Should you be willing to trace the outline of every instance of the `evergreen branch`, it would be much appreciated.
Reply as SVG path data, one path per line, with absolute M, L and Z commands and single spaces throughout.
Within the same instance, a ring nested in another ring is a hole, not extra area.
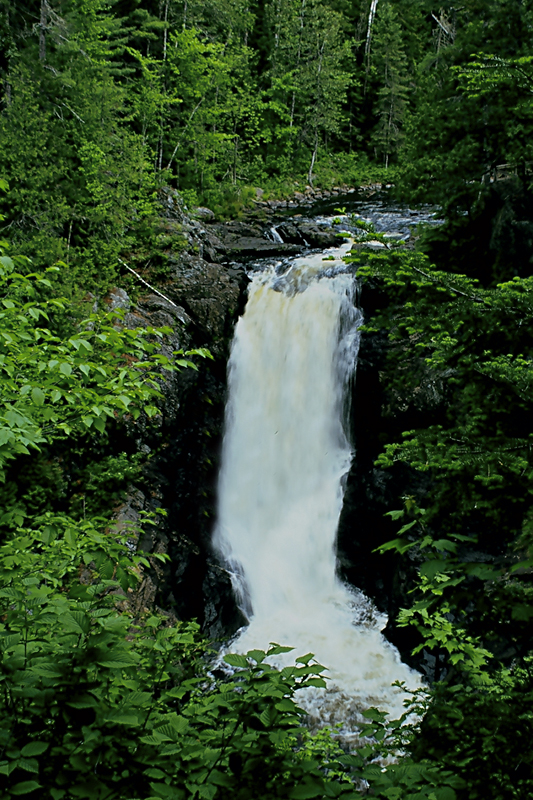
M 462 291 L 427 273 L 422 270 L 414 265 L 411 265 L 414 271 L 420 274 L 432 282 L 443 285 L 450 291 L 462 296 L 475 302 L 481 303 L 485 302 L 483 298 L 478 297 L 474 295 L 470 295 Z

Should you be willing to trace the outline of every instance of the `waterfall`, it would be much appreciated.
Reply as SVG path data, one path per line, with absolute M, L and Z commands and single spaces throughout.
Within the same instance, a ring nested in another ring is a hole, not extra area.
M 273 226 L 270 230 L 270 232 L 271 240 L 276 243 L 283 243 L 283 240 L 281 236 L 278 231 L 276 226 Z
M 413 687 L 418 681 L 401 661 L 395 649 L 382 638 L 381 630 L 386 621 L 365 597 L 341 583 L 336 573 L 336 533 L 343 500 L 343 488 L 353 455 L 345 425 L 347 390 L 356 365 L 361 314 L 354 306 L 354 277 L 346 272 L 342 259 L 347 243 L 325 261 L 321 254 L 295 259 L 289 271 L 280 277 L 273 267 L 255 276 L 251 284 L 247 306 L 236 327 L 229 365 L 229 394 L 219 487 L 218 521 L 213 542 L 229 569 L 238 603 L 249 623 L 229 646 L 232 653 L 267 647 L 272 642 L 295 647 L 294 657 L 311 652 L 330 671 L 329 706 L 338 704 L 339 695 L 356 710 L 376 704 L 393 713 L 402 712 L 402 694 L 389 685 L 396 680 L 405 680 Z M 316 690 L 312 703 L 324 704 L 324 690 Z

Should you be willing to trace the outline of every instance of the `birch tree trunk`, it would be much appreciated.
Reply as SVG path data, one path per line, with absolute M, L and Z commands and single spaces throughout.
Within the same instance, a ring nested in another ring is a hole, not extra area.
M 316 128 L 315 131 L 314 147 L 311 161 L 308 174 L 308 181 L 309 185 L 313 188 L 313 170 L 315 163 L 317 155 L 318 147 L 318 128 Z
M 44 63 L 46 60 L 46 32 L 48 20 L 48 4 L 47 0 L 41 0 L 40 12 L 39 35 L 39 60 Z
M 373 25 L 377 9 L 378 0 L 371 0 L 371 4 L 369 12 L 367 31 L 365 50 L 366 68 L 364 86 L 364 93 L 366 94 L 370 65 L 372 33 Z

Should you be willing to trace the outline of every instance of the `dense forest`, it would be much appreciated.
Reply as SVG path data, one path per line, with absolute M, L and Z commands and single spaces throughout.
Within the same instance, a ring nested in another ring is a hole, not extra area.
M 533 384 L 533 4 L 528 0 L 465 0 L 459 5 L 419 0 L 0 0 L 0 797 L 109 800 L 375 797 L 408 800 L 523 800 L 533 795 L 533 433 L 531 407 Z M 185 386 L 198 397 L 184 409 L 221 402 L 209 396 L 211 355 L 223 361 L 230 333 L 222 328 L 207 336 L 193 320 L 176 334 L 164 316 L 153 320 L 112 299 L 127 291 L 134 307 L 155 286 L 165 301 L 191 243 L 191 218 L 198 207 L 210 208 L 218 221 L 245 217 L 255 200 L 287 198 L 318 188 L 355 187 L 380 184 L 400 203 L 433 203 L 444 223 L 418 231 L 407 244 L 392 241 L 362 222 L 348 261 L 357 271 L 365 313 L 364 340 L 375 346 L 377 378 L 362 449 L 396 489 L 379 510 L 379 557 L 405 576 L 394 626 L 406 629 L 414 666 L 422 653 L 432 669 L 428 686 L 412 696 L 411 714 L 391 723 L 378 709 L 366 710 L 360 743 L 348 753 L 327 728 L 314 734 L 305 728 L 295 693 L 301 685 L 323 686 L 322 667 L 302 653 L 295 667 L 275 670 L 260 651 L 226 657 L 235 673 L 210 672 L 212 650 L 197 622 L 158 601 L 147 608 L 135 602 L 145 576 L 168 570 L 169 555 L 144 546 L 165 515 L 156 496 L 141 520 L 117 523 L 117 510 L 133 484 L 150 486 L 150 463 L 163 454 L 168 387 Z M 170 197 L 178 209 L 176 223 L 164 218 Z

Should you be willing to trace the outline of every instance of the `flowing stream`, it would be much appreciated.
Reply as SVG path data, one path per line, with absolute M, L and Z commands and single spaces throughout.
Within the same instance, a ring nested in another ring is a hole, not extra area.
M 401 679 L 412 689 L 419 685 L 419 676 L 402 663 L 396 650 L 380 633 L 387 621 L 363 594 L 342 584 L 336 573 L 336 533 L 343 500 L 343 488 L 353 454 L 345 424 L 348 389 L 356 367 L 361 314 L 354 304 L 355 280 L 341 259 L 350 246 L 346 241 L 341 248 L 290 260 L 289 269 L 280 275 L 274 264 L 254 275 L 245 312 L 236 327 L 229 367 L 229 394 L 219 487 L 219 509 L 214 544 L 228 566 L 238 602 L 249 623 L 229 645 L 228 651 L 244 653 L 253 648 L 267 649 L 270 641 L 295 648 L 283 663 L 310 652 L 327 668 L 328 690 L 311 689 L 301 703 L 322 722 L 356 722 L 361 710 L 374 704 L 396 716 L 402 714 L 404 693 L 390 684 Z

